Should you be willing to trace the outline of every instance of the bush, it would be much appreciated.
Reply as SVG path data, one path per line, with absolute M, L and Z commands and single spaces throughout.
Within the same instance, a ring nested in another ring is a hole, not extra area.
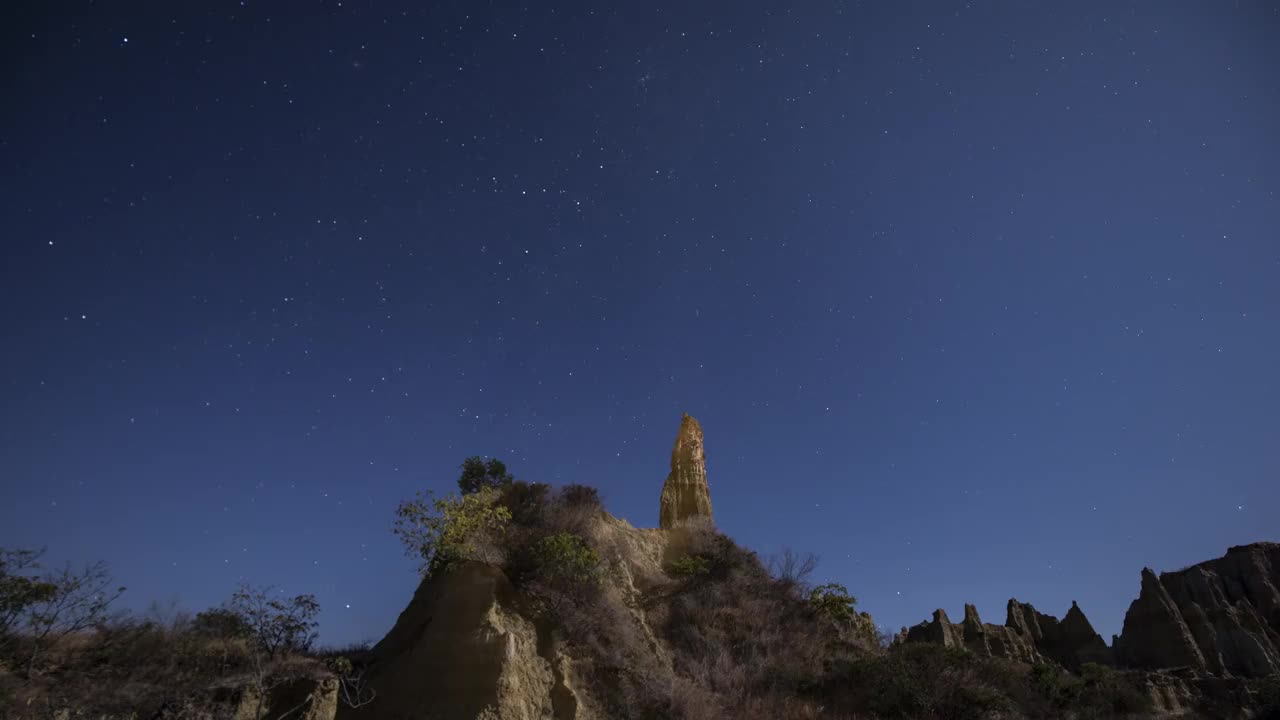
M 600 560 L 596 552 L 579 536 L 564 531 L 546 537 L 537 542 L 532 553 L 535 565 L 535 573 L 541 580 L 570 585 L 595 582 L 599 578 Z
M 21 573 L 39 568 L 38 560 L 44 551 L 0 548 L 0 643 L 14 631 L 26 611 L 34 605 L 51 601 L 59 589 L 54 583 Z
M 512 523 L 524 527 L 537 527 L 544 524 L 550 487 L 542 483 L 529 483 L 521 481 L 514 481 L 502 489 L 497 504 L 508 509 Z
M 603 509 L 603 504 L 598 490 L 594 487 L 577 484 L 571 484 L 563 487 L 560 492 L 560 497 L 566 506 L 572 508 L 580 508 Z
M 119 615 L 111 611 L 110 606 L 126 589 L 116 586 L 105 562 L 90 563 L 77 572 L 69 564 L 59 571 L 37 578 L 16 574 L 20 570 L 37 568 L 40 551 L 0 551 L 0 649 L 7 655 L 14 653 L 17 646 L 22 645 L 20 662 L 25 666 L 24 673 L 28 676 L 39 669 L 45 652 L 63 642 L 116 619 Z M 17 636 L 18 625 L 22 626 L 21 638 Z
M 1151 701 L 1149 695 L 1135 682 L 1131 674 L 1119 672 L 1109 667 L 1094 663 L 1085 663 L 1081 666 L 1079 679 L 1074 681 L 1078 686 L 1075 696 L 1080 707 L 1094 710 L 1101 713 L 1112 713 L 1122 715 L 1145 713 L 1151 709 Z
M 701 556 L 685 554 L 669 563 L 667 569 L 668 574 L 674 577 L 685 578 L 708 574 L 710 570 L 710 563 Z
M 246 619 L 240 614 L 235 611 L 225 608 L 212 608 L 197 614 L 193 620 L 190 629 L 195 635 L 212 639 L 225 640 L 248 638 L 252 635 L 252 631 Z
M 514 479 L 507 469 L 504 463 L 496 458 L 485 461 L 480 456 L 474 456 L 465 459 L 461 466 L 461 474 L 458 481 L 459 490 L 465 495 L 475 493 L 485 489 L 498 490 L 512 483 Z
M 839 583 L 828 583 L 814 588 L 810 591 L 808 599 L 810 605 L 816 612 L 837 622 L 846 623 L 852 620 L 855 616 L 856 598 L 849 595 L 847 588 Z
M 486 542 L 490 536 L 503 533 L 513 514 L 507 507 L 496 504 L 497 492 L 486 488 L 470 494 L 432 499 L 430 492 L 420 493 L 412 500 L 399 503 L 393 532 L 401 539 L 407 555 L 421 558 L 420 572 L 426 577 L 435 571 L 446 569 L 450 563 L 467 558 L 488 562 L 497 562 Z
M 240 617 L 253 642 L 271 660 L 282 654 L 309 650 L 316 636 L 315 630 L 318 624 L 315 619 L 321 608 L 313 595 L 299 595 L 289 599 L 271 596 L 271 588 L 254 588 L 246 584 L 242 586 L 233 594 L 228 611 Z

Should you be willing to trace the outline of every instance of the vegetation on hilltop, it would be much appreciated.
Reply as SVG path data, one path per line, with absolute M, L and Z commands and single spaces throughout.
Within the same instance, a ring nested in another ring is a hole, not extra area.
M 589 695 L 607 718 L 763 719 L 768 718 L 1113 718 L 1139 716 L 1151 710 L 1142 675 L 1087 664 L 1077 676 L 1052 665 L 1027 666 L 928 644 L 890 645 L 844 585 L 810 583 L 817 559 L 788 553 L 767 562 L 705 523 L 670 531 L 637 531 L 607 515 L 596 489 L 575 484 L 558 488 L 515 480 L 500 461 L 469 458 L 463 463 L 458 494 L 438 498 L 424 494 L 400 504 L 393 528 L 429 583 L 450 573 L 461 562 L 478 562 L 502 568 L 526 614 L 573 658 Z M 240 587 L 223 605 L 191 615 L 154 608 L 141 618 L 112 610 L 120 593 L 105 565 L 43 573 L 38 552 L 0 549 L 0 716 L 53 717 L 62 707 L 97 716 L 187 717 L 201 708 L 227 707 L 228 698 L 252 689 L 259 700 L 249 717 L 281 717 L 297 708 L 264 706 L 261 699 L 298 678 L 337 683 L 345 707 L 374 707 L 377 697 L 364 681 L 372 656 L 367 647 L 314 650 L 319 606 L 312 595 L 284 597 L 268 588 Z M 641 562 L 635 538 L 661 538 L 661 562 Z M 1255 696 L 1280 717 L 1280 686 L 1262 682 Z

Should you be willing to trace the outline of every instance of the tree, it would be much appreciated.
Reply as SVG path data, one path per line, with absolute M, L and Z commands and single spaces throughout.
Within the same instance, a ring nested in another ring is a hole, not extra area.
M 25 611 L 25 621 L 28 638 L 31 644 L 31 653 L 27 661 L 27 674 L 33 673 L 42 652 L 66 636 L 106 624 L 112 617 L 109 606 L 126 590 L 123 586 L 115 587 L 107 563 L 99 561 L 85 566 L 80 572 L 73 571 L 69 563 L 63 570 L 37 581 L 39 599 L 29 604 Z
M 281 666 L 275 660 L 292 652 L 304 652 L 309 650 L 316 637 L 316 619 L 321 609 L 313 594 L 304 594 L 286 598 L 269 586 L 260 588 L 244 583 L 234 593 L 225 608 L 206 611 L 199 614 L 194 622 L 196 629 L 221 634 L 223 638 L 234 637 L 239 633 L 247 633 L 250 650 L 250 686 L 253 709 L 250 716 L 255 720 L 262 720 L 269 710 L 279 718 L 285 718 L 312 702 L 314 696 L 309 694 L 301 703 L 281 713 L 268 707 L 272 691 L 291 679 L 288 672 L 280 673 Z
M 252 637 L 252 630 L 244 616 L 233 610 L 226 608 L 211 608 L 197 614 L 192 621 L 191 628 L 192 632 L 200 636 L 211 639 L 222 640 L 246 639 Z
M 52 600 L 57 590 L 56 585 L 40 578 L 19 573 L 40 568 L 38 561 L 44 550 L 0 549 L 0 647 L 4 644 L 16 629 L 27 610 L 34 605 Z
M 401 502 L 398 506 L 393 531 L 401 540 L 408 555 L 421 558 L 420 572 L 425 577 L 457 560 L 474 559 L 491 562 L 496 561 L 483 541 L 491 534 L 503 532 L 513 516 L 507 507 L 495 504 L 498 492 L 486 486 L 473 493 L 460 496 L 451 495 L 441 498 L 433 498 L 430 492 L 420 493 L 412 500 Z
M 461 466 L 461 474 L 458 481 L 458 485 L 462 494 L 466 495 L 478 492 L 483 489 L 488 488 L 497 490 L 512 483 L 514 479 L 503 462 L 495 458 L 491 458 L 487 462 L 477 455 L 465 459 Z
M 850 595 L 844 585 L 836 583 L 827 583 L 812 589 L 809 595 L 810 605 L 818 612 L 840 622 L 846 622 L 852 620 L 855 615 L 856 598 Z
M 309 650 L 315 639 L 318 623 L 315 619 L 321 609 L 314 595 L 306 594 L 290 598 L 272 597 L 272 587 L 256 588 L 243 583 L 233 596 L 227 610 L 240 617 L 257 649 L 266 654 L 267 659 L 271 660 L 282 654 Z

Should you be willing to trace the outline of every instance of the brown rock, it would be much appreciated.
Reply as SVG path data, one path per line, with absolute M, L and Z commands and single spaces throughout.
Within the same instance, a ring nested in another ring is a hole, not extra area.
M 1006 626 L 1015 629 L 1020 636 L 1024 637 L 1045 657 L 1073 671 L 1077 671 L 1084 662 L 1112 665 L 1111 652 L 1103 639 L 1096 632 L 1075 601 L 1061 622 L 1056 617 L 1038 612 L 1032 605 L 1010 599 Z
M 982 623 L 974 606 L 965 605 L 965 620 L 960 624 L 951 623 L 945 611 L 941 609 L 936 610 L 931 621 L 921 623 L 900 633 L 896 641 L 912 643 L 922 642 L 967 649 L 975 654 L 985 657 L 995 657 L 1034 663 L 1041 659 L 1033 644 L 1013 629 L 1008 627 Z
M 912 643 L 927 643 L 943 645 L 945 647 L 964 647 L 964 636 L 962 628 L 950 622 L 948 617 L 943 609 L 936 609 L 931 621 L 923 622 L 906 630 L 905 637 L 905 642 Z
M 964 622 L 959 625 L 951 624 L 942 610 L 935 612 L 933 620 L 905 631 L 900 636 L 901 642 L 929 642 L 946 646 L 962 646 L 979 656 L 1009 659 L 1032 664 L 1052 660 L 1076 671 L 1084 662 L 1111 663 L 1110 650 L 1098 635 L 1075 603 L 1061 624 L 1055 617 L 1039 613 L 1032 605 L 1012 599 L 1008 602 L 1006 624 L 1002 626 L 982 623 L 974 605 L 966 605 Z
M 704 518 L 708 521 L 712 521 L 712 509 L 706 473 L 702 430 L 698 422 L 688 414 L 684 414 L 671 458 L 671 470 L 664 484 L 661 496 L 659 528 L 672 529 L 690 520 Z
M 1176 572 L 1163 573 L 1158 577 L 1144 569 L 1142 593 L 1126 615 L 1123 632 L 1115 641 L 1117 659 L 1124 664 L 1147 668 L 1188 666 L 1221 676 L 1260 677 L 1280 672 L 1280 580 L 1280 543 L 1260 543 L 1230 548 L 1224 557 L 1204 562 Z
M 1178 667 L 1188 667 L 1198 670 L 1207 670 L 1207 664 L 1181 612 L 1159 579 L 1151 569 L 1143 568 L 1140 595 L 1131 605 L 1126 614 L 1121 635 L 1117 639 L 1114 649 L 1117 662 L 1123 666 L 1147 669 Z
M 1093 627 L 1076 602 L 1072 600 L 1072 605 L 1058 628 L 1058 637 L 1052 647 L 1046 649 L 1047 654 L 1069 669 L 1076 670 L 1085 663 L 1094 663 L 1104 665 L 1113 665 L 1114 661 L 1111 649 Z
M 373 648 L 368 684 L 376 693 L 375 701 L 360 710 L 339 712 L 343 716 L 374 719 L 412 717 L 500 720 L 530 720 L 552 717 L 575 717 L 577 710 L 573 691 L 564 685 L 560 658 L 540 652 L 538 632 L 534 625 L 511 606 L 514 591 L 501 569 L 469 561 L 442 575 L 425 580 L 388 635 Z

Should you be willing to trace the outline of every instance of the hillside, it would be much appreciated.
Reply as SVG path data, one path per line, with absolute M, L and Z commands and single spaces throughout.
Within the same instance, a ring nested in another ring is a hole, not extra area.
M 1143 589 L 1112 646 L 1101 639 L 1075 604 L 1060 621 L 1012 599 L 1005 625 L 984 624 L 971 606 L 958 624 L 943 613 L 890 639 L 878 637 L 872 619 L 842 585 L 809 585 L 812 560 L 791 556 L 767 562 L 715 529 L 699 424 L 684 416 L 660 496 L 661 528 L 641 529 L 607 513 L 595 489 L 577 484 L 559 488 L 514 480 L 499 461 L 465 463 L 458 496 L 408 500 L 397 510 L 396 532 L 422 564 L 422 583 L 387 635 L 373 647 L 317 653 L 310 650 L 307 599 L 299 596 L 292 604 L 246 593 L 226 609 L 206 611 L 189 624 L 166 627 L 117 619 L 72 635 L 26 666 L 13 662 L 34 640 L 14 634 L 0 683 L 5 718 L 302 718 L 306 720 L 420 718 L 502 720 L 853 718 L 1155 718 L 1178 717 L 1273 718 L 1280 716 L 1280 685 L 1276 649 L 1280 644 L 1279 546 L 1270 543 L 1231 549 L 1224 558 L 1159 576 L 1144 570 Z M 268 649 L 261 639 L 285 638 Z

